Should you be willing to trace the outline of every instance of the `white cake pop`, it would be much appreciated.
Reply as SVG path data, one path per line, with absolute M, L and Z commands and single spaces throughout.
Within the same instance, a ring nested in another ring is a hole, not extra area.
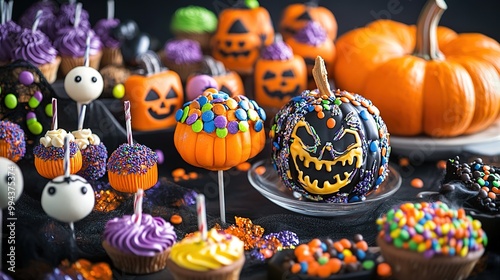
M 16 202 L 22 194 L 23 188 L 23 175 L 21 170 L 17 164 L 10 160 L 4 157 L 0 157 L 0 208 L 3 209 L 9 206 L 9 201 Z
M 88 104 L 99 97 L 103 90 L 104 85 L 102 76 L 97 70 L 91 67 L 85 66 L 79 66 L 72 69 L 66 76 L 64 80 L 64 87 L 66 92 L 70 98 L 79 104 Z
M 95 200 L 94 192 L 92 186 L 82 177 L 78 175 L 70 175 L 69 170 L 69 137 L 66 135 L 64 148 L 65 146 L 64 168 L 65 174 L 57 177 L 47 183 L 43 191 L 41 199 L 41 204 L 44 211 L 51 217 L 59 221 L 69 223 L 71 228 L 73 229 L 73 223 L 84 218 L 89 214 L 90 214 L 94 206 Z

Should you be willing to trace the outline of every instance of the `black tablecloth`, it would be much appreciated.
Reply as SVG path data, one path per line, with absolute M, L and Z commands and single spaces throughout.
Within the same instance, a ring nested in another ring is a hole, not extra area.
M 397 192 L 375 207 L 360 213 L 335 217 L 318 217 L 305 215 L 289 211 L 271 202 L 252 187 L 247 178 L 247 172 L 238 170 L 234 168 L 224 172 L 225 194 L 227 225 L 233 224 L 236 216 L 250 218 L 254 224 L 262 226 L 267 234 L 287 230 L 297 234 L 302 243 L 317 237 L 329 237 L 333 239 L 350 238 L 356 233 L 361 233 L 370 245 L 374 246 L 377 230 L 375 219 L 392 206 L 407 201 L 416 201 L 418 192 L 438 190 L 444 170 L 438 168 L 435 161 L 429 162 L 424 161 L 412 162 L 408 167 L 402 167 L 398 164 L 399 156 L 394 152 L 391 157 L 391 165 L 402 176 L 402 184 Z M 19 279 L 31 279 L 43 270 L 42 262 L 54 267 L 64 259 L 86 258 L 94 262 L 104 261 L 110 262 L 101 245 L 102 233 L 105 222 L 113 217 L 132 213 L 132 196 L 125 200 L 117 210 L 105 213 L 95 211 L 81 221 L 75 223 L 76 242 L 71 237 L 71 232 L 68 225 L 55 221 L 44 213 L 39 201 L 42 190 L 47 181 L 38 175 L 32 164 L 32 158 L 28 157 L 19 163 L 24 173 L 25 181 L 25 192 L 16 205 L 17 224 L 16 241 L 16 268 Z M 195 168 L 184 162 L 175 149 L 172 141 L 173 130 L 167 130 L 154 133 L 134 133 L 134 137 L 137 142 L 162 151 L 165 159 L 159 166 L 161 180 L 160 189 L 153 190 L 155 195 L 151 195 L 149 203 L 145 200 L 144 211 L 169 219 L 172 214 L 180 214 L 183 218 L 183 223 L 175 227 L 179 238 L 197 229 L 195 205 L 173 206 L 174 202 L 168 199 L 173 196 L 177 197 L 187 193 L 191 190 L 205 194 L 208 225 L 212 226 L 220 222 L 219 211 L 219 198 L 217 188 L 217 173 Z M 265 262 L 248 257 L 241 275 L 241 279 L 267 279 L 267 266 Z M 470 279 L 498 279 L 500 263 L 498 252 L 488 251 L 488 258 L 483 262 L 488 264 L 487 268 Z M 127 275 L 114 269 L 114 278 L 119 279 L 171 279 L 167 270 L 154 274 L 139 276 Z M 194 171 L 198 173 L 198 178 L 174 182 L 171 172 L 180 166 L 188 172 Z M 70 130 L 76 125 L 76 120 L 61 118 L 61 126 Z M 410 181 L 414 178 L 423 179 L 424 187 L 420 189 L 410 186 Z M 271 156 L 267 146 L 258 156 L 249 162 L 253 162 Z M 114 142 L 121 143 L 125 142 L 124 135 L 119 133 Z M 117 144 L 109 144 L 108 149 L 110 154 L 115 148 Z M 98 111 L 99 101 L 88 110 Z M 475 155 L 460 155 L 466 159 Z M 87 127 L 91 127 L 95 124 L 91 121 Z M 161 196 L 167 197 L 162 201 Z

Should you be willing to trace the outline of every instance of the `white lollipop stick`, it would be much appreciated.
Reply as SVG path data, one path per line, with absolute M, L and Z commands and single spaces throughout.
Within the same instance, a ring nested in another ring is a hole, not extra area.
M 126 124 L 127 141 L 129 145 L 133 145 L 133 141 L 131 123 L 130 102 L 128 101 L 124 101 L 125 118 Z
M 58 117 L 57 108 L 57 100 L 56 98 L 52 98 L 52 115 L 53 113 L 52 119 L 51 130 L 57 130 L 58 128 L 58 120 L 57 115 Z
M 136 193 L 134 199 L 134 216 L 133 214 L 134 219 L 134 223 L 138 226 L 140 226 L 142 218 L 142 206 L 143 202 L 144 192 L 142 188 L 139 188 Z
M 218 174 L 218 181 L 219 195 L 220 213 L 221 223 L 225 224 L 226 222 L 225 204 L 224 187 L 223 171 L 219 169 Z
M 78 3 L 76 6 L 75 13 L 74 28 L 77 28 L 79 26 L 81 19 L 81 13 L 82 7 L 82 3 Z
M 79 115 L 78 124 L 78 130 L 82 130 L 83 128 L 85 118 L 86 110 L 86 105 L 82 105 Z
M 206 215 L 205 196 L 202 194 L 198 194 L 196 198 L 197 213 L 198 223 L 198 228 L 201 235 L 202 242 L 207 240 L 207 226 Z
M 65 136 L 64 141 L 64 157 L 63 162 L 64 176 L 65 178 L 69 178 L 70 176 L 70 149 L 69 136 Z
M 34 22 L 32 26 L 32 31 L 33 33 L 37 31 L 38 26 L 42 15 L 43 14 L 43 10 L 38 10 L 36 15 L 35 18 Z
M 0 2 L 0 11 L 1 21 L 0 23 L 3 24 L 5 23 L 5 17 L 6 13 L 5 8 L 5 2 L 2 0 Z
M 108 0 L 107 3 L 107 19 L 112 19 L 114 18 L 115 8 L 114 0 Z

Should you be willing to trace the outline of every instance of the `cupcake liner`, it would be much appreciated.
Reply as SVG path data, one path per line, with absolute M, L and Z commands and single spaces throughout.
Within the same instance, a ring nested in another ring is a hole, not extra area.
M 140 256 L 128 253 L 123 252 L 111 246 L 107 241 L 103 241 L 102 245 L 108 255 L 111 259 L 115 267 L 119 270 L 126 273 L 137 274 L 146 274 L 156 272 L 161 270 L 165 268 L 168 258 L 171 249 L 168 249 L 151 257 L 145 256 Z
M 12 158 L 12 151 L 11 147 L 9 143 L 3 140 L 0 140 L 0 157 L 4 157 L 9 159 L 14 162 L 16 162 L 22 157 L 18 156 Z
M 38 66 L 39 70 L 40 70 L 47 81 L 47 82 L 51 84 L 55 82 L 57 78 L 57 75 L 58 71 L 61 61 L 61 57 L 57 56 L 54 60 L 53 62 L 45 64 Z
M 123 57 L 120 48 L 103 48 L 103 51 L 100 63 L 100 68 L 104 67 L 108 65 L 122 65 L 123 63 Z
M 56 178 L 58 176 L 64 175 L 63 159 L 51 160 L 44 160 L 40 158 L 35 155 L 34 162 L 37 172 L 43 177 L 50 179 Z M 70 174 L 75 174 L 81 169 L 82 165 L 82 159 L 81 152 L 78 150 L 74 156 L 70 158 Z
M 137 187 L 142 186 L 143 190 L 147 190 L 156 184 L 158 180 L 158 169 L 156 163 L 144 174 L 128 174 L 122 175 L 114 172 L 108 171 L 108 179 L 111 186 L 116 190 L 121 192 L 132 193 L 137 192 Z
M 386 243 L 380 236 L 377 239 L 377 243 L 381 250 L 381 253 L 385 261 L 391 265 L 393 275 L 396 279 L 415 280 L 425 279 L 430 280 L 455 279 L 466 279 L 469 275 L 484 252 L 484 248 L 478 251 L 470 252 L 466 257 L 456 256 L 437 256 L 427 259 L 420 253 L 398 248 Z
M 70 71 L 74 68 L 78 66 L 83 66 L 84 64 L 84 57 L 61 56 L 61 62 L 59 70 L 60 74 L 64 77 Z M 99 69 L 100 65 L 100 61 L 102 56 L 102 51 L 98 53 L 90 56 L 89 66 L 95 69 Z
M 169 258 L 167 262 L 167 267 L 173 276 L 175 280 L 238 280 L 240 276 L 241 271 L 245 261 L 245 257 L 243 254 L 242 257 L 233 263 L 227 266 L 222 267 L 216 270 L 202 271 L 196 271 L 187 269 L 179 266 L 174 262 Z
M 182 32 L 176 31 L 178 32 L 174 32 L 174 37 L 178 39 L 188 39 L 193 40 L 199 42 L 201 48 L 204 54 L 209 55 L 210 53 L 210 40 L 213 34 L 214 33 L 204 32 L 200 33 L 186 32 Z

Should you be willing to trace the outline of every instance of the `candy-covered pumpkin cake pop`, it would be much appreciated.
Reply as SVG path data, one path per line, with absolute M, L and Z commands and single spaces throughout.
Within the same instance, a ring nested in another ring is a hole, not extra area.
M 299 96 L 293 98 L 276 115 L 270 133 L 272 140 L 272 161 L 285 185 L 292 190 L 311 200 L 329 202 L 355 202 L 364 200 L 367 193 L 376 188 L 384 181 L 388 173 L 388 164 L 390 151 L 388 131 L 375 106 L 368 100 L 359 95 L 341 91 L 330 91 L 323 62 L 321 57 L 317 57 L 313 72 L 319 91 L 305 91 Z

